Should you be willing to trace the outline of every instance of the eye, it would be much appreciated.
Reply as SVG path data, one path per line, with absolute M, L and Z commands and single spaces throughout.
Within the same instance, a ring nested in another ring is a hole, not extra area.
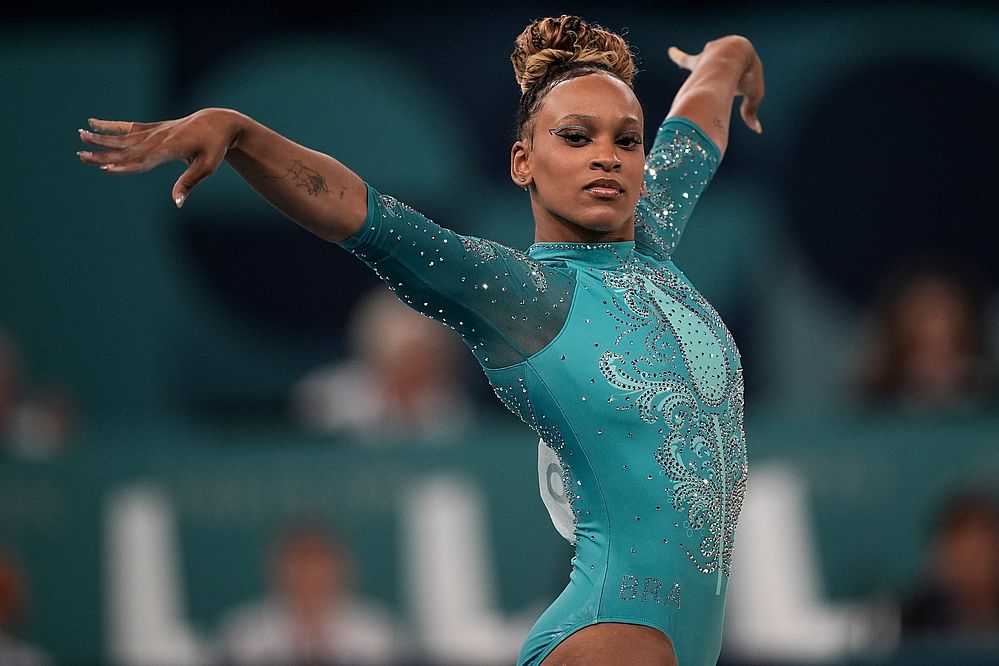
M 562 128 L 553 128 L 548 131 L 553 135 L 563 139 L 570 145 L 575 146 L 583 146 L 592 141 L 583 128 L 575 127 L 564 127 Z
M 617 140 L 617 144 L 627 149 L 632 149 L 642 145 L 643 142 L 640 136 L 630 134 L 622 137 Z

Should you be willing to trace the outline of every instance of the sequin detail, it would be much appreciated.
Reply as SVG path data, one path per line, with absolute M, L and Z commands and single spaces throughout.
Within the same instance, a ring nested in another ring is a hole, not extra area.
M 674 583 L 666 598 L 666 604 L 674 604 L 678 610 L 681 606 L 681 587 L 679 583 Z
M 618 598 L 623 601 L 632 601 L 640 599 L 641 603 L 646 603 L 661 604 L 660 590 L 662 586 L 662 582 L 659 578 L 651 577 L 646 577 L 642 583 L 637 576 L 630 574 L 626 574 L 622 576 L 620 585 Z
M 748 473 L 743 427 L 743 383 L 736 345 L 717 312 L 697 291 L 670 271 L 637 264 L 622 272 L 604 272 L 604 284 L 617 292 L 607 313 L 622 323 L 623 331 L 614 342 L 619 347 L 639 335 L 644 353 L 630 360 L 610 349 L 599 357 L 599 369 L 609 384 L 624 391 L 616 396 L 617 410 L 637 410 L 642 422 L 653 423 L 662 418 L 667 426 L 665 439 L 654 455 L 670 479 L 672 508 L 686 515 L 685 526 L 690 535 L 700 534 L 699 549 L 685 551 L 696 568 L 704 574 L 719 572 L 716 594 L 721 592 L 721 574 L 730 575 L 734 535 L 746 487 Z
M 539 292 L 545 292 L 548 287 L 548 283 L 541 266 L 538 262 L 526 255 L 522 255 L 522 259 L 528 266 L 530 270 L 530 275 L 535 286 Z
M 644 348 L 648 356 L 639 356 L 631 361 L 632 377 L 619 367 L 626 362 L 622 356 L 607 351 L 601 358 L 601 370 L 611 383 L 635 391 L 642 387 L 644 395 L 620 409 L 628 409 L 636 405 L 641 408 L 643 421 L 653 423 L 664 408 L 653 400 L 665 392 L 658 382 L 670 384 L 690 378 L 690 383 L 699 400 L 715 408 L 723 403 L 732 373 L 726 347 L 736 349 L 734 341 L 715 309 L 693 288 L 670 271 L 664 269 L 654 270 L 636 262 L 628 271 L 619 273 L 604 272 L 604 285 L 620 293 L 612 300 L 617 312 L 607 311 L 625 327 L 615 341 L 618 346 L 625 337 L 639 332 L 644 333 Z M 671 369 L 657 372 L 654 368 L 664 366 Z
M 659 592 L 662 583 L 659 578 L 645 578 L 645 581 L 641 597 L 643 602 L 647 602 L 651 601 L 655 603 L 660 603 Z
M 422 217 L 420 213 L 407 204 L 387 195 L 378 195 L 379 202 L 389 214 L 398 219 L 403 219 L 403 211 Z
M 496 248 L 501 248 L 521 262 L 525 264 L 535 288 L 540 292 L 547 291 L 548 285 L 541 264 L 522 252 L 513 248 L 506 247 L 501 244 L 475 237 L 460 236 L 460 241 L 467 252 L 484 262 L 489 262 L 501 257 Z
M 484 261 L 490 261 L 495 259 L 499 256 L 491 242 L 475 237 L 461 236 L 461 242 L 466 251 Z
M 543 423 L 544 418 L 539 419 L 534 409 L 522 378 L 517 378 L 517 387 L 491 385 L 494 392 L 507 409 L 535 431 L 550 449 L 554 452 L 560 467 L 565 499 L 572 512 L 574 529 L 578 522 L 579 512 L 577 501 L 580 496 L 573 491 L 573 480 L 570 467 L 565 459 L 563 452 L 565 445 L 564 438 L 559 428 L 555 424 Z
M 639 581 L 634 575 L 627 574 L 622 577 L 619 593 L 619 599 L 627 601 L 635 599 L 638 597 L 639 589 Z
M 717 168 L 718 158 L 704 147 L 698 137 L 687 129 L 664 129 L 660 133 L 646 161 L 645 170 L 645 182 L 648 192 L 636 208 L 636 221 L 635 238 L 637 243 L 655 250 L 661 259 L 669 258 L 676 246 L 685 227 L 686 217 L 683 211 L 689 211 L 695 204 L 700 193 L 708 184 Z M 667 186 L 678 182 L 687 184 L 690 188 L 680 191 L 673 191 Z

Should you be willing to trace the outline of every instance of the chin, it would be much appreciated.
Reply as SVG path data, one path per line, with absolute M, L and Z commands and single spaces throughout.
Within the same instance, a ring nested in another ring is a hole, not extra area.
M 634 227 L 633 207 L 625 210 L 616 206 L 595 206 L 574 202 L 566 206 L 568 214 L 564 214 L 558 209 L 548 208 L 544 217 L 550 221 L 545 224 L 551 231 L 551 235 L 556 237 L 568 235 L 574 237 L 575 242 L 604 242 L 603 236 L 621 237 L 620 240 L 633 239 Z
M 624 231 L 633 227 L 633 219 L 630 215 L 622 217 L 621 215 L 609 215 L 605 214 L 579 219 L 572 220 L 573 224 L 587 231 L 598 233 L 611 233 Z
M 623 224 L 620 220 L 606 222 L 594 220 L 573 222 L 572 226 L 577 230 L 580 242 L 612 242 L 620 240 L 629 240 L 633 238 L 634 232 L 632 219 L 628 219 Z

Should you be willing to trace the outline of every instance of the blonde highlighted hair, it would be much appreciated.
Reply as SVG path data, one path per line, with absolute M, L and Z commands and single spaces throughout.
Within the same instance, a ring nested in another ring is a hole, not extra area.
M 610 73 L 632 88 L 636 69 L 635 60 L 628 44 L 622 36 L 573 15 L 537 19 L 528 24 L 516 39 L 511 59 L 516 79 L 521 91 L 521 99 L 517 116 L 517 137 L 522 137 L 540 103 L 555 85 L 570 78 L 596 72 Z

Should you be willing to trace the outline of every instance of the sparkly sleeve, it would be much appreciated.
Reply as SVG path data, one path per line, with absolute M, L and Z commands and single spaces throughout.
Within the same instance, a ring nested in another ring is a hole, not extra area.
M 645 182 L 648 193 L 640 200 L 635 212 L 636 226 L 635 232 L 636 248 L 641 252 L 662 259 L 669 258 L 679 241 L 694 206 L 716 171 L 721 159 L 721 154 L 715 143 L 692 121 L 681 117 L 669 117 L 661 125 L 646 161 Z
M 484 367 L 498 368 L 520 362 L 546 345 L 557 335 L 566 319 L 575 282 L 571 273 L 540 264 L 524 253 L 495 242 L 456 233 L 435 223 L 407 205 L 368 186 L 368 211 L 366 219 L 359 231 L 339 244 L 373 269 L 404 303 L 456 330 Z

